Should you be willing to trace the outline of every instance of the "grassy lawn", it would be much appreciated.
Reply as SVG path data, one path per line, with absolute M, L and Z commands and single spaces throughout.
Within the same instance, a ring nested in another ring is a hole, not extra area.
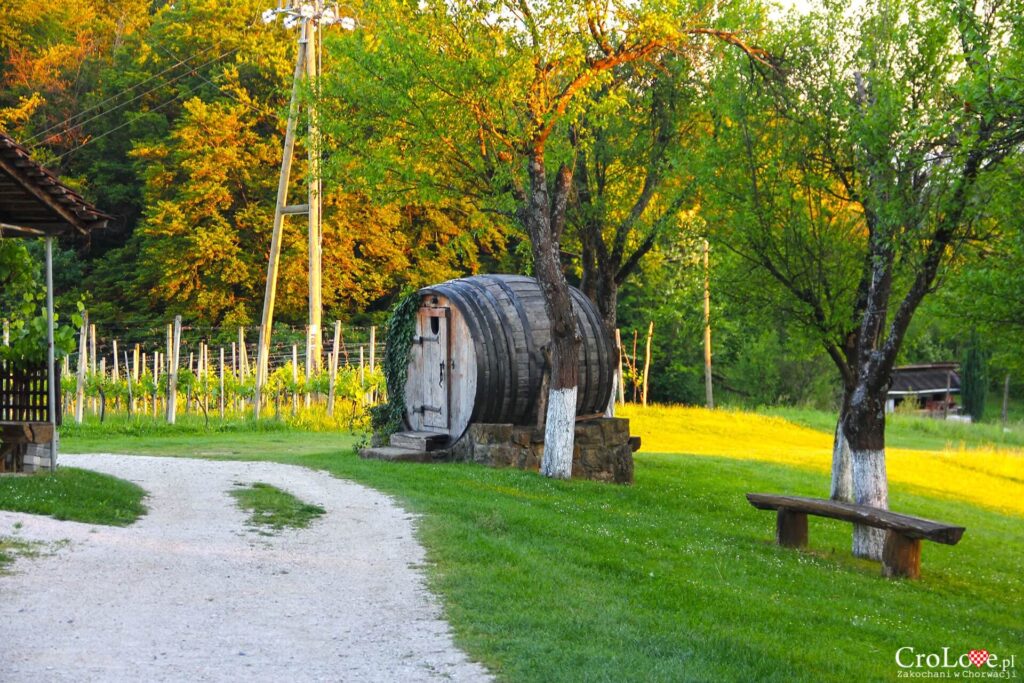
M 773 545 L 774 515 L 753 509 L 742 496 L 747 490 L 817 495 L 827 492 L 828 435 L 767 417 L 761 422 L 736 414 L 711 415 L 666 408 L 631 414 L 647 450 L 675 449 L 667 453 L 638 453 L 634 487 L 547 480 L 530 473 L 465 465 L 424 465 L 363 461 L 351 453 L 354 437 L 330 433 L 206 433 L 108 436 L 89 426 L 64 435 L 65 450 L 269 460 L 321 468 L 392 494 L 409 509 L 422 514 L 419 537 L 428 550 L 431 587 L 441 594 L 459 644 L 507 681 L 895 680 L 895 650 L 910 645 L 918 652 L 964 652 L 975 647 L 1017 657 L 1018 675 L 1024 674 L 1024 583 L 1024 525 L 1012 499 L 1023 499 L 1020 452 L 905 453 L 893 448 L 891 506 L 898 511 L 964 524 L 968 530 L 958 547 L 925 543 L 920 582 L 880 579 L 878 565 L 850 557 L 850 524 L 812 518 L 808 552 L 786 551 Z M 963 478 L 973 458 L 982 461 L 979 479 Z M 958 473 L 966 500 L 959 499 L 946 480 Z M 949 460 L 937 476 L 927 470 Z
M 322 507 L 305 503 L 291 494 L 269 484 L 258 482 L 248 486 L 243 486 L 230 492 L 242 509 L 250 512 L 249 524 L 256 527 L 263 527 L 275 531 L 280 531 L 285 528 L 306 528 L 316 518 L 323 515 L 325 511 Z
M 5 510 L 52 516 L 57 519 L 105 525 L 126 526 L 146 512 L 142 501 L 146 492 L 134 484 L 108 475 L 70 467 L 61 467 L 54 473 L 44 472 L 32 475 L 0 477 L 0 510 Z

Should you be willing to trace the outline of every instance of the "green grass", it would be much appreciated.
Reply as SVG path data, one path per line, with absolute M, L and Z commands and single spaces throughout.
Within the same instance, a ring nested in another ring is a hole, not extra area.
M 1024 447 L 1024 422 L 1011 422 L 1006 432 L 999 423 L 988 422 L 969 424 L 901 414 L 887 415 L 886 426 L 886 443 L 888 447 L 930 450 L 940 450 L 949 445 L 956 447 L 962 444 L 967 447 L 999 446 Z M 836 413 L 805 408 L 772 406 L 759 408 L 756 412 L 780 417 L 800 425 L 830 434 L 834 433 L 837 418 Z
M 65 439 L 65 449 L 270 460 L 320 468 L 388 492 L 421 517 L 418 535 L 428 551 L 430 585 L 441 595 L 459 645 L 509 681 L 666 681 L 689 680 L 800 681 L 895 680 L 894 651 L 905 644 L 920 652 L 963 651 L 978 647 L 1024 660 L 1024 588 L 1019 575 L 1024 562 L 1023 520 L 964 503 L 933 499 L 894 485 L 890 505 L 900 511 L 964 524 L 968 531 L 956 547 L 925 543 L 920 582 L 882 580 L 878 566 L 850 556 L 850 524 L 813 518 L 808 552 L 781 549 L 773 544 L 774 515 L 751 508 L 742 495 L 753 490 L 819 495 L 829 486 L 823 475 L 765 463 L 692 456 L 638 455 L 634 487 L 548 480 L 530 473 L 469 465 L 388 463 L 361 460 L 349 451 L 353 438 L 332 434 L 193 434 L 181 438 L 109 437 L 93 433 Z
M 108 475 L 70 467 L 61 467 L 54 473 L 44 472 L 32 475 L 0 477 L 0 509 L 5 510 L 52 516 L 56 519 L 117 526 L 125 526 L 133 522 L 146 511 L 142 501 L 145 495 L 144 490 L 134 484 Z
M 307 528 L 312 521 L 326 512 L 321 506 L 305 503 L 291 494 L 269 484 L 258 482 L 230 492 L 242 509 L 250 511 L 249 523 L 253 526 L 264 527 L 278 532 L 286 528 Z

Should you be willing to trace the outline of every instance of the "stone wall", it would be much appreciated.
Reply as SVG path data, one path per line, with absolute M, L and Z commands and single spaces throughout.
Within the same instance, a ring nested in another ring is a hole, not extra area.
M 633 452 L 636 441 L 630 441 L 628 420 L 623 418 L 602 418 L 576 422 L 575 430 L 572 477 L 624 484 L 633 483 Z M 457 443 L 437 458 L 480 463 L 494 467 L 514 467 L 525 470 L 538 471 L 543 453 L 543 431 L 527 426 L 516 426 L 509 424 L 483 424 L 473 423 Z

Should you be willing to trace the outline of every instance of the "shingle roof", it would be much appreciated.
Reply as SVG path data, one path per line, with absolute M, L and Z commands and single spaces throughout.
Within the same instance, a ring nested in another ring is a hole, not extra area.
M 0 131 L 0 229 L 3 233 L 55 235 L 73 231 L 86 235 L 93 230 L 105 227 L 111 217 L 103 213 L 87 202 L 78 194 L 61 183 L 55 174 L 46 169 L 32 159 L 28 150 L 4 133 Z

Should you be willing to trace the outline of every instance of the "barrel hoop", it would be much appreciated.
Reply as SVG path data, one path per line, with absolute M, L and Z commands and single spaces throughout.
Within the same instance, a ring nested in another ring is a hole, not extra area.
M 464 306 L 473 313 L 472 317 L 479 321 L 479 339 L 485 351 L 476 358 L 482 381 L 478 381 L 476 397 L 472 418 L 475 421 L 491 419 L 500 409 L 505 380 L 504 375 L 500 370 L 498 358 L 500 341 L 494 337 L 494 322 L 493 317 L 473 294 L 476 289 L 465 279 L 459 279 L 449 283 L 459 291 L 459 297 Z
M 517 417 L 521 419 L 529 416 L 529 412 L 536 404 L 535 394 L 539 391 L 541 380 L 533 370 L 537 366 L 543 372 L 543 357 L 537 349 L 533 336 L 533 329 L 520 297 L 509 285 L 504 278 L 489 276 L 482 276 L 496 284 L 504 291 L 519 317 L 524 333 L 527 355 L 527 384 L 526 401 Z M 539 365 L 532 362 L 535 358 L 540 360 Z
M 479 279 L 465 280 L 477 292 L 483 300 L 490 304 L 489 311 L 492 315 L 499 335 L 505 339 L 506 353 L 495 353 L 495 361 L 499 367 L 503 366 L 508 369 L 507 382 L 505 373 L 499 373 L 501 385 L 497 392 L 501 401 L 495 418 L 499 416 L 507 416 L 514 413 L 518 396 L 518 375 L 515 350 L 516 346 L 509 325 L 505 324 L 505 311 L 495 295 Z

